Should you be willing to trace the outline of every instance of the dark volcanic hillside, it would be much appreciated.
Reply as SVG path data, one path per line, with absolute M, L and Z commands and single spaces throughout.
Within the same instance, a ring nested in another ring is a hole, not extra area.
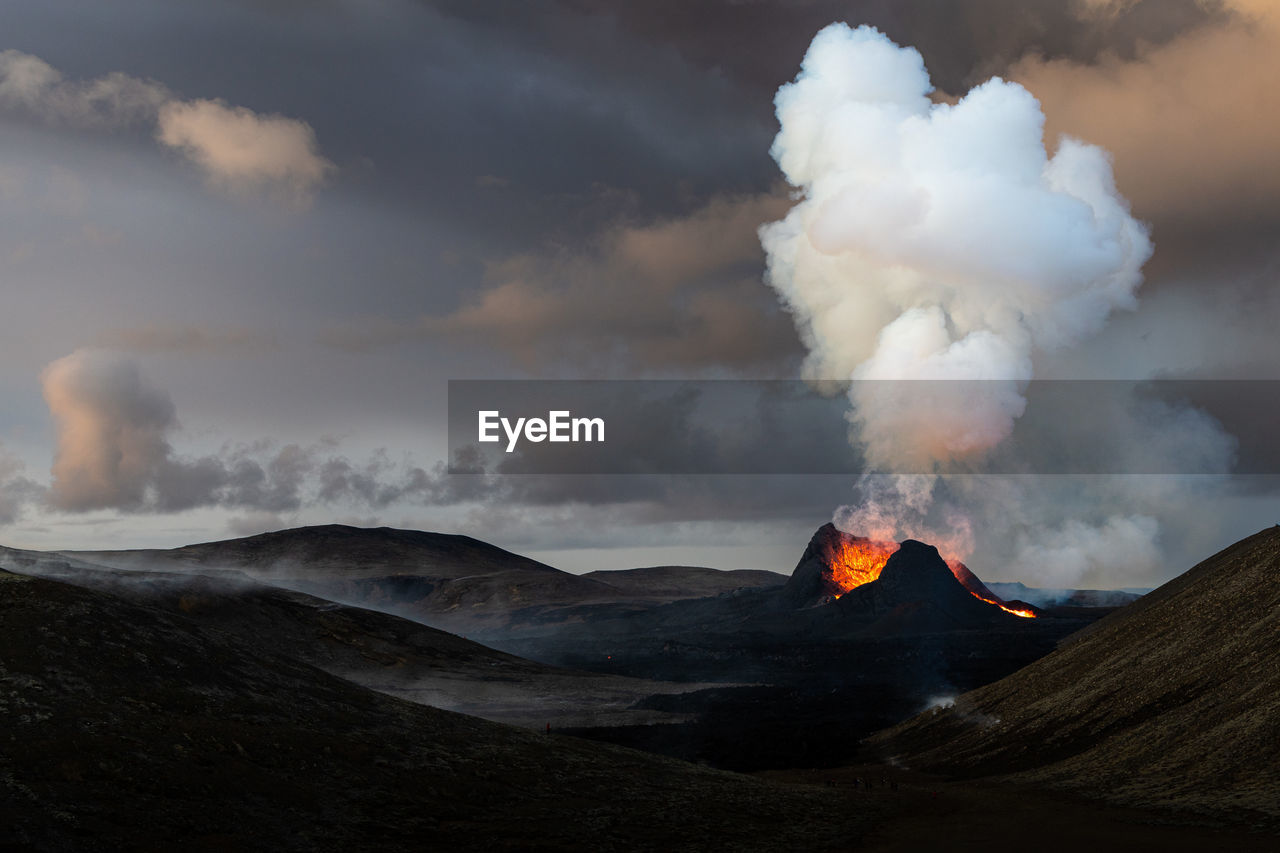
M 503 631 L 514 624 L 538 626 L 595 617 L 599 613 L 625 615 L 677 599 L 716 595 L 728 589 L 766 586 L 784 579 L 766 572 L 729 573 L 691 567 L 671 567 L 575 575 L 469 537 L 391 528 L 366 529 L 335 524 L 271 532 L 245 538 L 204 543 L 166 550 L 63 552 L 64 556 L 129 570 L 213 573 L 231 571 L 327 598 L 403 615 L 455 632 Z
M 58 554 L 0 547 L 0 565 L 18 572 L 108 592 L 133 602 L 179 613 L 211 629 L 231 634 L 253 647 L 266 648 L 375 690 L 426 704 L 498 721 L 537 727 L 654 722 L 681 717 L 630 708 L 639 700 L 654 694 L 693 690 L 697 685 L 666 683 L 558 668 L 515 657 L 422 624 L 385 613 L 340 604 L 252 580 L 243 574 L 223 571 L 208 575 L 182 572 L 130 571 L 94 565 Z
M 488 574 L 500 571 L 527 571 L 554 574 L 560 573 L 552 567 L 466 536 L 387 528 L 368 529 L 334 524 L 281 530 L 242 538 L 201 543 L 165 550 L 64 552 L 96 562 L 144 569 L 157 562 L 209 569 L 235 569 L 252 573 L 290 574 L 297 567 L 318 573 L 337 572 L 350 576 L 374 573 L 452 578 L 470 574 Z
M 744 589 L 768 588 L 782 586 L 787 580 L 787 576 L 770 571 L 746 569 L 726 570 L 692 566 L 656 566 L 625 570 L 603 570 L 585 573 L 582 577 L 605 583 L 634 599 L 666 602 L 692 598 L 709 597 Z
M 117 850 L 258 850 L 733 849 L 756 850 L 828 849 L 845 845 L 864 831 L 872 806 L 857 808 L 837 793 L 772 784 L 607 746 L 537 734 L 386 697 L 196 623 L 186 616 L 50 580 L 0 572 L 0 706 L 7 724 L 0 738 L 0 849 L 52 851 Z
M 1280 530 L 1278 526 L 1245 539 L 1073 638 L 1064 647 L 1007 678 L 959 697 L 953 708 L 928 712 L 870 739 L 869 747 L 881 756 L 894 755 L 914 767 L 967 775 L 1013 774 L 1012 779 L 1073 789 L 1126 804 L 1220 813 L 1280 824 Z

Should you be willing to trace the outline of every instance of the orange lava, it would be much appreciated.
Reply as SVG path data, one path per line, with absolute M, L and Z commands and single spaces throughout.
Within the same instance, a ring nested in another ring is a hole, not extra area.
M 898 543 L 890 541 L 884 542 L 858 538 L 842 537 L 828 549 L 827 560 L 831 570 L 831 579 L 845 592 L 863 584 L 876 580 L 888 559 L 899 547 Z
M 1008 613 L 1024 618 L 1036 618 L 1036 614 L 1031 610 L 1012 608 L 1001 602 L 982 595 L 966 587 L 970 594 L 982 601 L 996 606 Z
M 993 595 L 981 583 L 959 560 L 947 559 L 947 564 L 956 578 L 969 593 L 980 600 L 998 607 L 1005 612 L 1024 618 L 1036 618 L 1036 614 L 1032 610 L 1010 607 L 1002 601 L 989 596 Z
M 842 537 L 828 548 L 827 558 L 832 581 L 842 589 L 838 597 L 858 586 L 876 580 L 888 559 L 899 547 L 898 543 L 849 537 Z M 981 583 L 957 560 L 946 560 L 947 564 L 956 578 L 971 595 L 1008 613 L 1024 618 L 1036 618 L 1036 614 L 1030 610 L 1011 607 L 974 589 L 974 583 Z

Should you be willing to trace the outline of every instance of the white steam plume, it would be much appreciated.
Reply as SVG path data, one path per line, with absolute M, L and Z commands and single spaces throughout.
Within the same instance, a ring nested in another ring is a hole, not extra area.
M 1114 310 L 1131 309 L 1152 244 L 1115 185 L 1107 152 L 1064 136 L 1051 157 L 1043 141 L 1044 116 L 1036 99 L 1022 86 L 994 77 L 953 104 L 935 103 L 922 55 L 870 28 L 829 25 L 815 36 L 795 82 L 782 86 L 775 100 L 780 127 L 771 152 L 801 200 L 784 219 L 761 228 L 770 282 L 793 313 L 809 351 L 805 374 L 814 378 L 849 377 L 854 433 L 872 467 L 897 476 L 864 476 L 858 486 L 862 501 L 835 513 L 840 527 L 877 538 L 926 537 L 957 557 L 967 557 L 974 545 L 969 514 L 936 497 L 938 472 L 957 462 L 979 458 L 1009 436 L 1024 410 L 1034 357 L 1071 345 L 1100 329 Z M 1158 529 L 1150 518 L 1122 518 L 1098 526 L 1068 525 L 1042 546 L 1023 540 L 1020 558 L 1034 574 L 1079 579 L 1109 551 L 1148 563 Z M 966 507 L 984 518 L 997 515 L 992 506 Z
M 1070 345 L 1100 328 L 1113 310 L 1134 307 L 1141 267 L 1152 251 L 1147 234 L 1116 190 L 1107 153 L 1094 146 L 1063 137 L 1054 156 L 1048 156 L 1042 138 L 1044 118 L 1036 99 L 1019 85 L 993 77 L 953 105 L 930 102 L 932 87 L 918 51 L 898 46 L 874 28 L 832 24 L 815 36 L 796 81 L 781 87 L 775 100 L 781 127 L 771 151 L 788 180 L 804 194 L 785 219 L 760 229 L 769 262 L 768 279 L 794 313 L 810 351 L 806 372 L 812 377 L 850 376 L 854 418 L 871 464 L 890 470 L 930 470 L 931 464 L 979 455 L 1007 437 L 1025 404 L 1021 391 L 1032 377 L 1032 354 Z M 942 382 L 907 389 L 899 380 L 1008 380 L 954 384 Z

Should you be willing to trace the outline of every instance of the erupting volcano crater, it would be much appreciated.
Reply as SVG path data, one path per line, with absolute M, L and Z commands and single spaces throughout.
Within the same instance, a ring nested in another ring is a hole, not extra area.
M 1020 602 L 1006 602 L 994 594 L 961 562 L 955 559 L 943 559 L 934 547 L 910 539 L 901 543 L 868 539 L 847 533 L 828 523 L 816 532 L 784 590 L 786 597 L 797 606 L 808 606 L 841 599 L 851 592 L 881 580 L 888 566 L 899 564 L 890 585 L 896 592 L 946 598 L 960 590 L 982 603 L 1021 618 L 1037 618 L 1033 606 Z M 951 582 L 942 579 L 936 571 L 939 563 L 949 571 Z

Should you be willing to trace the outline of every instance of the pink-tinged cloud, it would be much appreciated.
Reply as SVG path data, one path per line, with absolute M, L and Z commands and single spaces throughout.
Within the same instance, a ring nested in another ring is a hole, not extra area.
M 146 384 L 133 364 L 110 353 L 94 350 L 79 350 L 48 365 L 41 374 L 44 395 L 55 422 L 57 439 L 49 499 L 52 505 L 62 510 L 81 511 L 105 508 L 138 508 L 146 503 L 148 490 L 167 462 L 172 451 L 165 435 L 176 423 L 175 409 L 167 394 Z
M 306 122 L 277 115 L 262 115 L 243 107 L 232 106 L 218 100 L 197 100 L 188 102 L 172 101 L 161 107 L 158 117 L 157 139 L 164 145 L 177 149 L 203 169 L 212 184 L 237 192 L 265 190 L 269 194 L 293 204 L 305 204 L 336 167 L 319 153 L 313 129 Z
M 85 81 L 67 80 L 60 71 L 38 57 L 13 50 L 0 51 L 0 110 L 16 111 L 53 125 L 105 129 L 154 124 L 156 140 L 200 167 L 213 187 L 240 195 L 261 193 L 294 207 L 304 207 L 337 167 L 320 153 L 313 128 L 305 121 L 274 114 L 262 114 L 215 99 L 181 100 L 160 83 L 115 72 Z

